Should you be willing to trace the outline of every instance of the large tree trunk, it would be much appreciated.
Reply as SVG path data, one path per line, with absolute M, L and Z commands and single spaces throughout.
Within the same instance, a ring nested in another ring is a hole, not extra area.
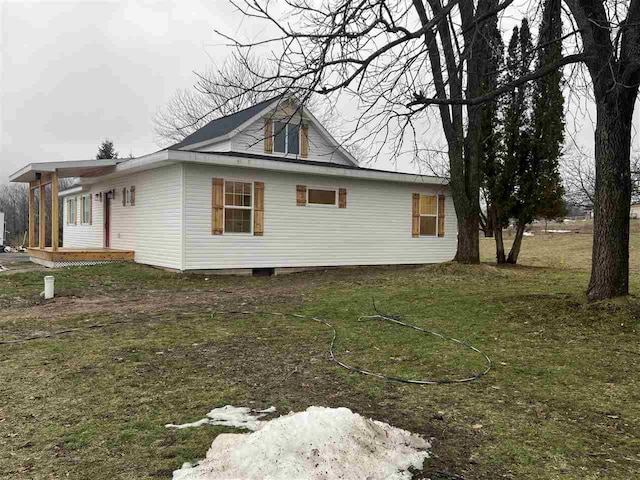
M 517 226 L 515 238 L 510 251 L 507 259 L 507 263 L 516 265 L 521 248 L 522 241 L 525 229 L 525 224 L 520 222 L 519 222 Z
M 461 263 L 479 263 L 479 225 L 477 212 L 464 215 L 464 216 L 457 212 L 458 238 L 457 250 L 455 260 Z
M 504 246 L 502 225 L 498 223 L 497 218 L 497 214 L 496 207 L 490 206 L 488 209 L 488 219 L 494 226 L 494 236 L 496 248 L 496 258 L 497 264 L 504 264 L 506 260 Z
M 496 260 L 498 264 L 502 264 L 506 263 L 505 252 L 504 248 L 503 235 L 503 231 L 501 226 L 496 226 L 494 233 L 496 246 Z
M 619 87 L 604 93 L 596 87 L 597 120 L 595 136 L 595 150 L 596 180 L 594 200 L 594 230 L 591 277 L 588 290 L 588 299 L 599 300 L 628 294 L 629 256 L 629 217 L 631 197 L 630 153 L 632 119 L 636 94 Z

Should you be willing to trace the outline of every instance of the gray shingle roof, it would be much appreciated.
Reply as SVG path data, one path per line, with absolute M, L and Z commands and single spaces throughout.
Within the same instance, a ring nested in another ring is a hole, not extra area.
M 169 149 L 180 149 L 190 145 L 198 143 L 224 135 L 232 131 L 247 121 L 274 102 L 279 100 L 281 96 L 278 96 L 258 103 L 250 107 L 230 115 L 213 120 L 186 137 L 180 142 L 169 147 Z

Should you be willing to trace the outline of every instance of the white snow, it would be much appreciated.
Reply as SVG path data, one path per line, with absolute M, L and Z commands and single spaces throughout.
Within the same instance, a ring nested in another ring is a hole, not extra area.
M 259 420 L 267 414 L 277 411 L 274 406 L 264 410 L 252 410 L 246 407 L 236 407 L 229 405 L 223 407 L 214 409 L 207 413 L 207 417 L 194 422 L 182 424 L 166 424 L 165 427 L 170 428 L 181 429 L 201 426 L 207 424 L 241 428 L 254 431 L 259 429 L 264 422 Z
M 525 231 L 524 233 L 523 231 L 523 236 L 534 236 L 534 233 L 533 232 L 529 232 Z
M 548 233 L 560 233 L 562 234 L 567 233 L 571 233 L 571 230 L 551 229 L 545 231 Z
M 367 419 L 344 408 L 309 407 L 306 411 L 294 413 L 264 422 L 256 432 L 241 434 L 219 434 L 213 442 L 204 460 L 195 466 L 187 464 L 173 473 L 173 480 L 330 480 L 334 479 L 351 480 L 409 480 L 412 476 L 409 467 L 421 469 L 424 461 L 429 455 L 430 444 L 420 436 L 378 421 Z

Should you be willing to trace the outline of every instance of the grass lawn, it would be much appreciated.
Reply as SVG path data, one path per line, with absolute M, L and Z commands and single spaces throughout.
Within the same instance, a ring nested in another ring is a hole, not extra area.
M 303 410 L 311 405 L 346 406 L 357 412 L 433 438 L 433 452 L 419 478 L 446 479 L 627 479 L 640 477 L 640 349 L 638 339 L 640 300 L 632 295 L 630 300 L 587 304 L 583 296 L 589 278 L 590 234 L 538 235 L 524 238 L 521 267 L 497 268 L 488 262 L 474 267 L 449 264 L 415 267 L 344 269 L 268 278 L 223 277 L 173 274 L 135 264 L 55 270 L 58 297 L 51 301 L 39 300 L 44 271 L 0 275 L 0 339 L 9 340 L 96 324 L 106 326 L 23 343 L 0 345 L 0 478 L 60 478 L 123 479 L 166 478 L 184 462 L 203 458 L 215 435 L 234 430 L 209 426 L 175 431 L 163 427 L 167 423 L 184 423 L 202 418 L 211 408 L 227 404 L 265 408 L 274 405 L 280 413 Z M 466 349 L 386 323 L 357 320 L 360 315 L 372 313 L 372 296 L 383 311 L 403 316 L 404 320 L 470 342 L 493 358 L 494 370 L 477 382 L 456 385 L 416 386 L 388 382 L 347 372 L 328 361 L 329 330 L 321 324 L 290 317 L 214 313 L 227 310 L 294 312 L 316 315 L 329 320 L 338 329 L 337 355 L 347 363 L 411 378 L 464 376 L 482 369 L 482 358 Z M 632 234 L 632 292 L 640 292 L 640 234 Z M 485 261 L 492 259 L 492 239 L 481 239 Z

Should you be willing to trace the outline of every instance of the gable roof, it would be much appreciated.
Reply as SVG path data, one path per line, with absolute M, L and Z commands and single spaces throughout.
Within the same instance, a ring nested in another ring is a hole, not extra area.
M 228 134 L 258 114 L 267 107 L 281 98 L 280 95 L 258 103 L 252 106 L 233 114 L 218 118 L 211 121 L 186 137 L 180 142 L 169 147 L 169 149 L 179 149 L 194 144 L 202 142 Z
M 165 148 L 164 150 L 174 150 L 197 151 L 204 146 L 236 135 L 244 128 L 266 112 L 273 110 L 284 99 L 283 95 L 278 95 L 233 114 L 213 120 L 188 136 L 183 141 Z M 322 137 L 351 164 L 357 166 L 358 162 L 324 127 L 303 104 L 302 109 L 307 120 L 316 127 Z

